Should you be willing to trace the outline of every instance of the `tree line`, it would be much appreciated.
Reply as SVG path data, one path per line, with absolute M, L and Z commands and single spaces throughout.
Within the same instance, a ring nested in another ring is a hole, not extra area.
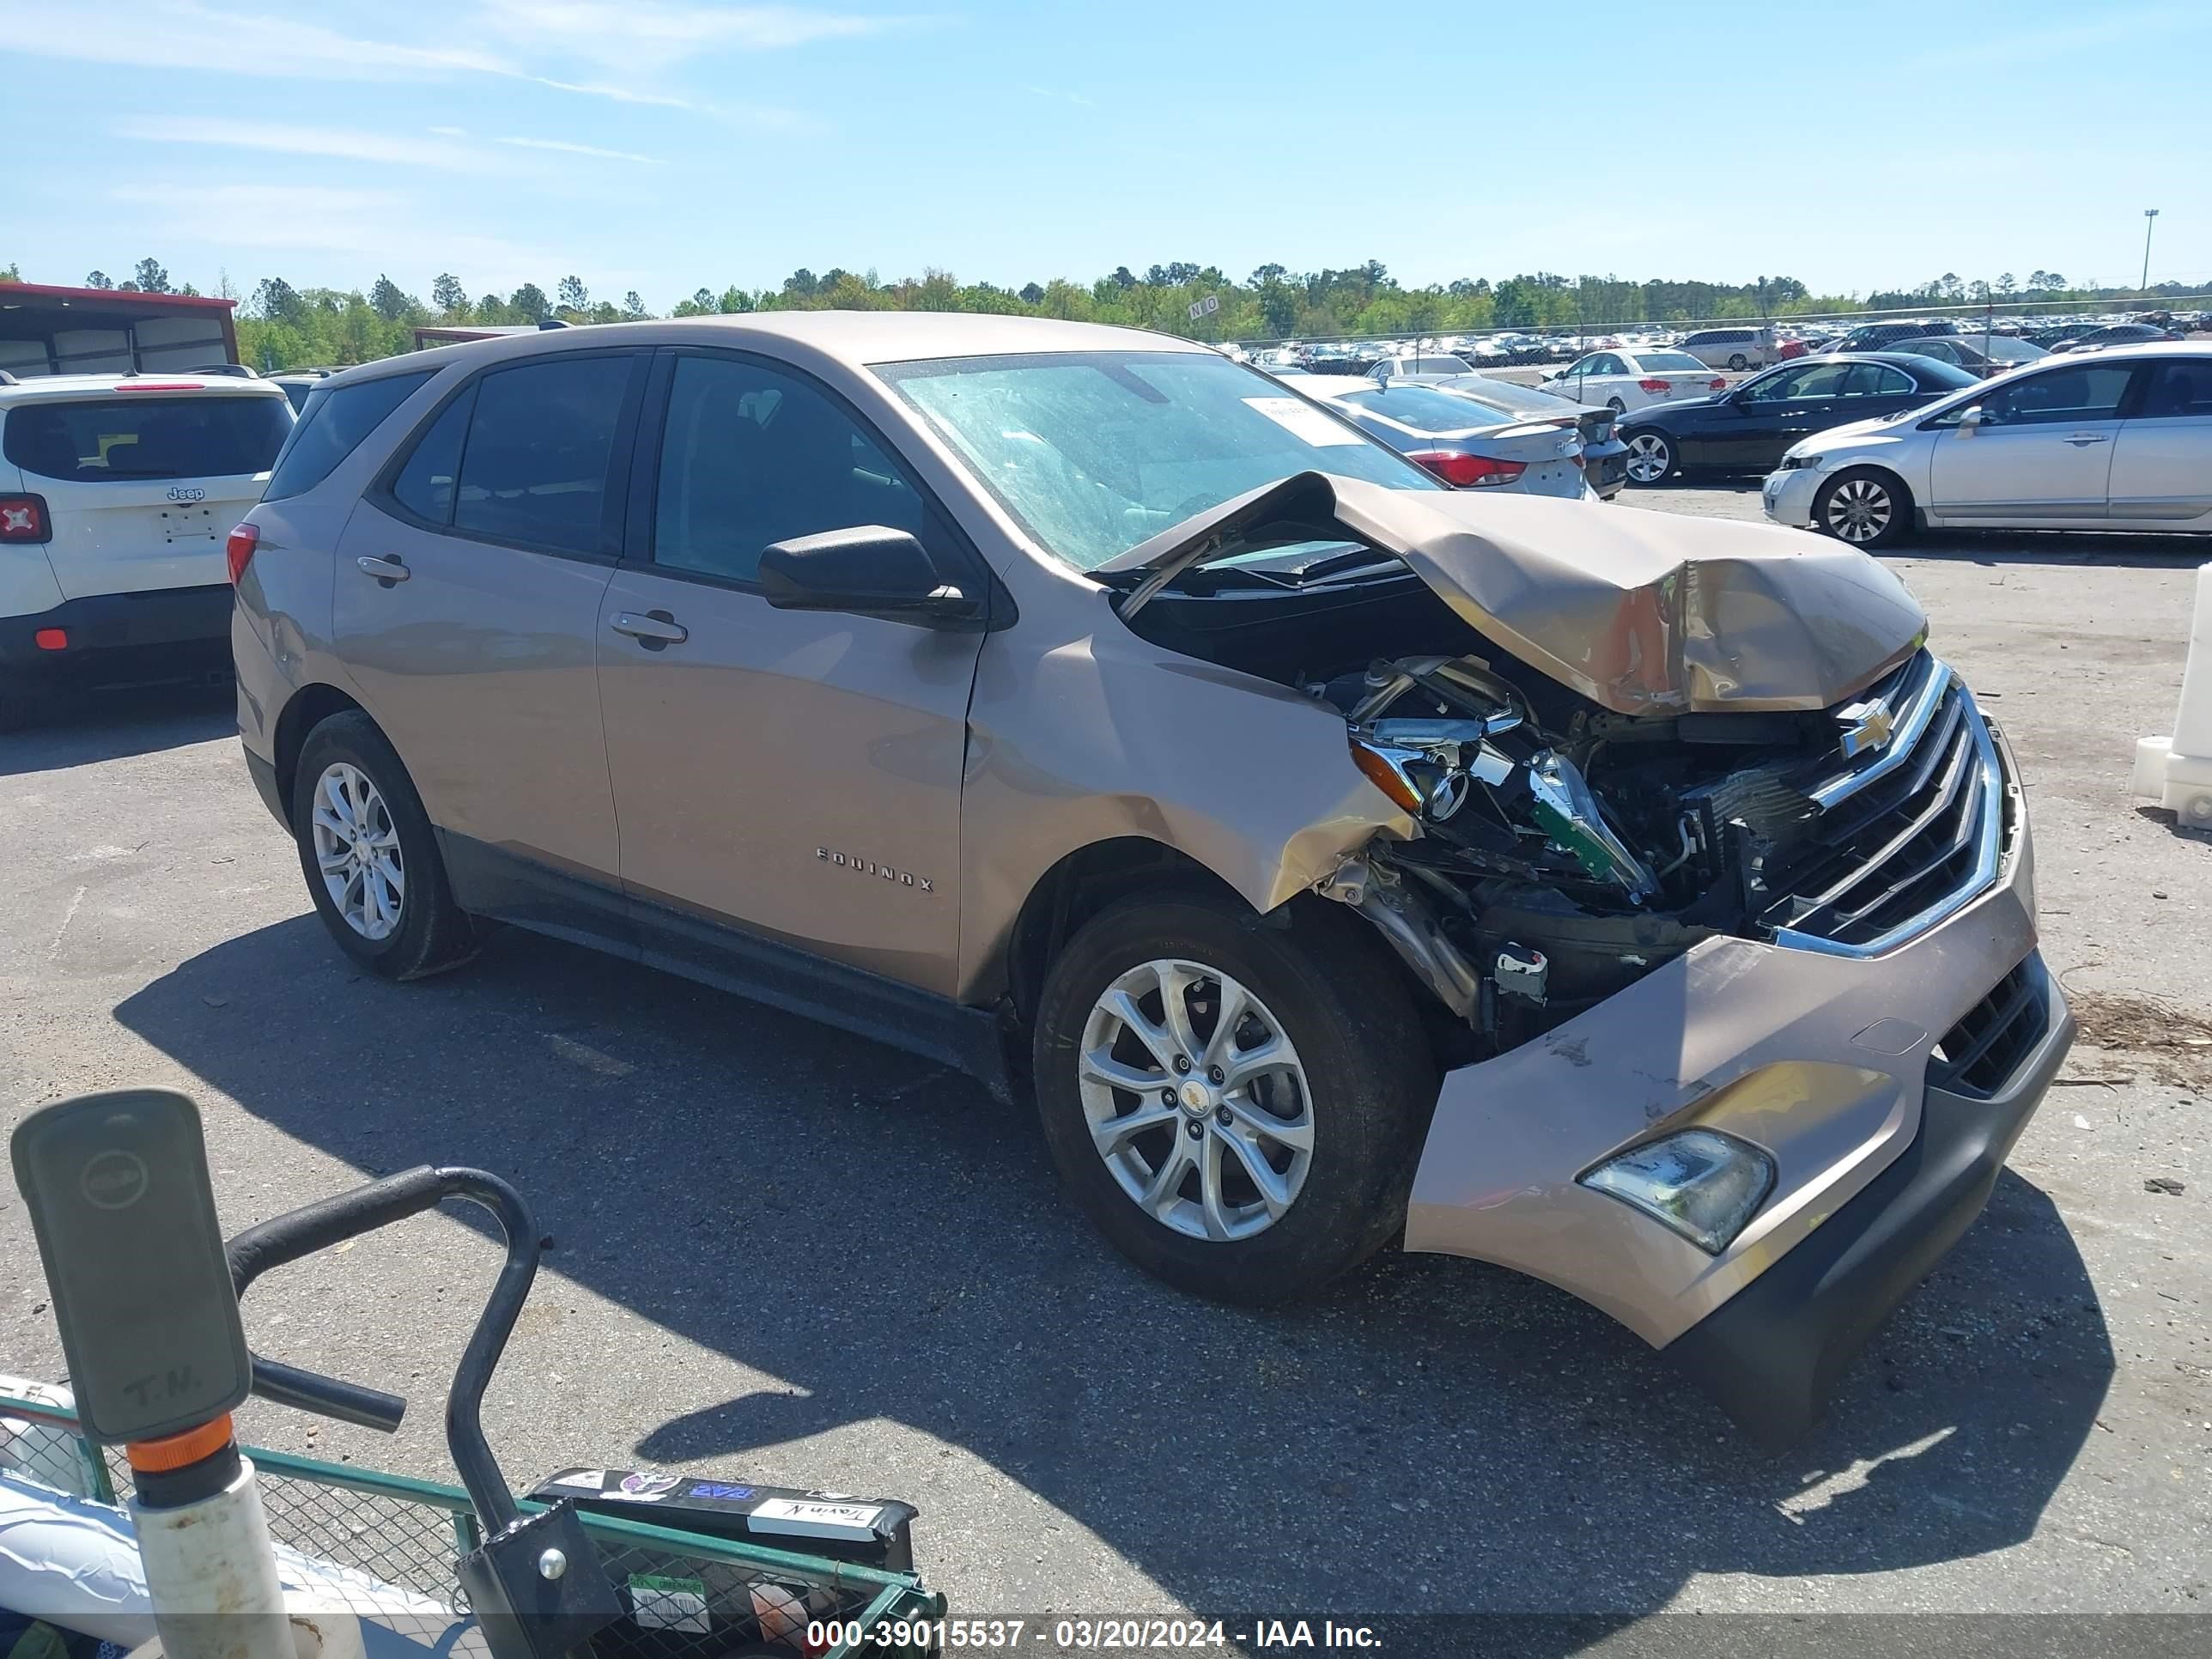
M 677 317 L 823 308 L 984 312 L 1115 324 L 1219 341 L 1466 333 L 1502 329 L 1606 331 L 1638 325 L 1899 309 L 1918 305 L 1981 303 L 2027 305 L 2139 294 L 2073 286 L 2054 271 L 1964 281 L 1951 272 L 1915 287 L 1857 296 L 1816 294 L 1790 276 L 1760 277 L 1747 283 L 1534 273 L 1407 287 L 1372 259 L 1359 265 L 1298 273 L 1270 263 L 1238 281 L 1212 264 L 1153 264 L 1140 273 L 1124 264 L 1085 286 L 1063 278 L 1014 288 L 961 281 L 941 269 L 886 283 L 874 272 L 796 270 L 775 289 L 702 286 L 667 313 Z M 416 326 L 638 321 L 655 316 L 635 289 L 615 300 L 596 297 L 579 276 L 471 297 L 456 275 L 437 276 L 426 301 L 380 274 L 365 290 L 295 286 L 281 277 L 264 277 L 242 296 L 222 277 L 216 292 L 241 301 L 237 325 L 242 359 L 266 370 L 369 361 L 410 349 Z M 173 289 L 167 268 L 149 256 L 119 283 L 94 270 L 84 285 L 125 291 L 196 293 L 189 283 Z M 2152 294 L 2187 291 L 2170 283 Z

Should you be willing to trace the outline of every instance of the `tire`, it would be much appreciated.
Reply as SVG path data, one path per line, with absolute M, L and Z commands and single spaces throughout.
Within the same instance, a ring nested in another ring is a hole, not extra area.
M 1654 428 L 1641 428 L 1622 434 L 1630 452 L 1627 465 L 1627 481 L 1638 487 L 1650 487 L 1663 482 L 1675 471 L 1679 459 L 1668 434 Z
M 1617 416 L 1626 414 L 1626 403 L 1617 396 L 1608 399 L 1607 406 Z
M 353 710 L 331 715 L 311 730 L 301 749 L 294 783 L 291 816 L 302 872 L 316 909 L 342 950 L 368 969 L 385 978 L 406 981 L 454 968 L 474 956 L 480 945 L 472 920 L 454 904 L 433 829 L 397 752 L 366 714 Z M 325 858 L 373 848 L 368 861 L 338 865 L 331 872 L 348 898 L 343 908 L 322 869 Z M 345 829 L 348 817 L 363 827 L 358 835 Z
M 1306 908 L 1291 929 L 1264 923 L 1234 899 L 1198 891 L 1141 896 L 1111 905 L 1082 927 L 1054 961 L 1042 988 L 1033 1039 L 1033 1077 L 1047 1146 L 1074 1200 L 1108 1240 L 1137 1265 L 1179 1288 L 1218 1299 L 1261 1304 L 1299 1298 L 1365 1260 L 1401 1231 L 1413 1162 L 1439 1087 L 1432 1052 L 1399 963 L 1357 916 Z M 1188 1033 L 1205 1046 L 1181 1079 L 1155 1044 L 1173 1048 L 1157 963 L 1192 977 L 1182 987 Z M 1217 1082 L 1207 1063 L 1227 981 L 1249 999 Z M 1293 1071 L 1263 1069 L 1238 1087 L 1234 1055 L 1260 1054 L 1263 1032 L 1286 1039 Z M 1126 1089 L 1087 1076 L 1086 1051 L 1145 1085 Z M 1117 986 L 1152 1032 L 1146 1037 L 1109 1010 Z M 1106 1143 L 1093 1129 L 1139 1115 L 1152 1125 Z M 1238 1143 L 1263 1161 L 1275 1190 L 1264 1195 Z M 1152 1088 L 1197 1086 L 1198 1095 L 1169 1106 Z M 1212 1206 L 1206 1203 L 1208 1170 L 1217 1171 Z M 1162 1194 L 1145 1208 L 1138 1189 Z
M 1727 366 L 1729 370 L 1739 373 L 1747 371 L 1749 367 L 1748 360 L 1743 353 L 1735 353 L 1729 356 Z
M 1846 470 L 1822 486 L 1815 499 L 1813 516 L 1816 530 L 1864 550 L 1875 550 L 1895 544 L 1912 523 L 1914 508 L 1907 489 L 1893 474 L 1877 468 L 1863 467 Z

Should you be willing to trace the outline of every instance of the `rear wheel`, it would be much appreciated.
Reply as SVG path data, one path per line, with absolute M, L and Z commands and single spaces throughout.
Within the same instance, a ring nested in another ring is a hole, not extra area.
M 1729 357 L 1727 367 L 1732 371 L 1741 373 L 1748 369 L 1750 362 L 1743 353 L 1735 353 Z
M 1620 397 L 1616 396 L 1608 400 L 1607 407 L 1618 416 L 1626 413 L 1626 404 Z
M 1814 502 L 1814 519 L 1819 531 L 1869 551 L 1892 544 L 1902 536 L 1912 519 L 1911 500 L 1900 480 L 1875 468 L 1845 471 L 1823 486 Z
M 1625 438 L 1629 453 L 1626 469 L 1630 482 L 1644 486 L 1659 483 L 1674 472 L 1677 459 L 1667 435 L 1659 431 L 1646 429 L 1631 433 Z
M 292 819 L 302 869 L 316 909 L 343 951 L 380 976 L 402 981 L 437 972 L 469 960 L 479 947 L 471 919 L 453 903 L 434 831 L 397 752 L 365 713 L 349 711 L 331 716 L 312 729 L 301 750 L 294 785 Z
M 1077 1203 L 1112 1243 L 1138 1265 L 1185 1290 L 1231 1300 L 1264 1304 L 1303 1296 L 1370 1255 L 1401 1228 L 1412 1164 L 1438 1085 L 1431 1049 L 1398 966 L 1357 917 L 1310 913 L 1291 930 L 1264 925 L 1232 900 L 1198 892 L 1121 902 L 1079 930 L 1051 966 L 1042 991 L 1034 1038 L 1034 1075 L 1047 1146 Z

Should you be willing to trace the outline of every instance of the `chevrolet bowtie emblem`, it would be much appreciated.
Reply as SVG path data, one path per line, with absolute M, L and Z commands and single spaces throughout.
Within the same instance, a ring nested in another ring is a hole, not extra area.
M 1893 735 L 1894 715 L 1887 702 L 1878 698 L 1856 704 L 1841 711 L 1838 719 L 1843 729 L 1839 748 L 1846 759 L 1887 746 Z

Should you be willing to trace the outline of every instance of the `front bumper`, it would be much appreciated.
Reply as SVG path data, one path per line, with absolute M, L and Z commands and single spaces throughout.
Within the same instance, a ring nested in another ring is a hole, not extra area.
M 2051 1085 L 2073 1041 L 2075 1027 L 2054 978 L 2033 956 L 2028 960 L 2043 1005 L 2045 1035 L 2003 1085 L 1986 1097 L 1931 1085 L 1923 1092 L 1917 1136 L 1874 1181 L 1741 1292 L 1678 1339 L 1667 1351 L 1754 1440 L 1774 1448 L 1789 1444 L 1810 1427 L 1834 1382 L 1884 1319 L 1951 1249 L 1983 1210 L 2006 1158 Z
M 1785 471 L 1778 469 L 1768 474 L 1762 484 L 1762 506 L 1767 519 L 1787 527 L 1811 527 L 1814 524 L 1814 505 L 1825 474 L 1817 469 L 1800 468 Z
M 227 663 L 233 591 L 226 585 L 89 596 L 65 601 L 45 611 L 0 618 L 0 673 L 27 683 L 87 688 L 161 683 L 205 674 Z M 61 649 L 45 649 L 35 641 L 40 631 L 58 629 L 68 641 Z
M 1804 1373 L 1806 1397 L 1833 1375 L 1911 1282 L 1947 1249 L 1986 1197 L 1987 1182 L 1962 1199 L 1955 1182 L 1896 1194 L 1892 1169 L 1988 1158 L 1990 1180 L 2072 1040 L 2063 1000 L 2034 960 L 2033 854 L 2024 811 L 2012 824 L 1995 882 L 1961 908 L 1880 957 L 1854 957 L 1731 937 L 1708 939 L 1594 1008 L 1510 1051 L 1446 1076 L 1412 1189 L 1405 1246 L 1495 1261 L 1561 1286 L 1665 1349 L 1704 1326 L 1814 1240 L 1824 1240 L 1799 1272 L 1819 1274 L 1820 1255 L 1836 1241 L 1899 1236 L 1899 1246 L 1865 1247 L 1880 1262 L 1822 1279 L 1820 1343 Z M 1581 1173 L 1627 1147 L 1693 1125 L 1719 1129 L 1766 1149 L 1777 1165 L 1775 1188 L 1738 1237 L 1713 1256 L 1621 1201 L 1578 1184 Z M 1957 1098 L 1929 1085 L 1930 1054 L 2024 963 L 2045 987 L 2050 1028 L 1978 1107 L 1987 1126 L 1980 1141 L 1957 1128 Z M 1791 1305 L 1790 1279 L 1778 1285 L 1685 1352 L 1722 1346 L 1731 1364 Z M 1776 1413 L 1802 1423 L 1810 1407 Z

